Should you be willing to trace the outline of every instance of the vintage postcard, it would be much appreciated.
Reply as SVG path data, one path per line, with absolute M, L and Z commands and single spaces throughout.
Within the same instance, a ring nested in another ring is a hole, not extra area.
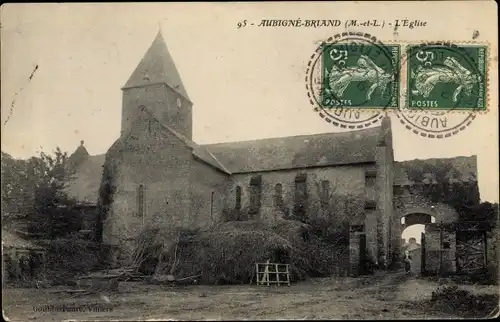
M 499 286 L 498 39 L 497 3 L 490 1 L 409 1 L 309 2 L 4 4 L 1 8 L 1 37 L 2 309 L 5 320 L 211 320 L 495 318 L 499 311 Z

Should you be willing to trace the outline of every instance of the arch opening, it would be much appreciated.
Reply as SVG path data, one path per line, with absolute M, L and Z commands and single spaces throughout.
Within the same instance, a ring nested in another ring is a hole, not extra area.
M 418 249 L 421 247 L 421 243 L 422 235 L 425 231 L 425 224 L 432 223 L 436 223 L 436 217 L 428 214 L 422 213 L 412 213 L 404 216 L 400 218 L 400 223 L 402 227 L 401 234 L 401 241 L 400 245 L 402 251 Z
M 425 230 L 425 225 L 423 224 L 415 224 L 408 226 L 402 231 L 401 235 L 402 247 L 407 246 L 411 244 L 412 245 L 416 246 L 416 245 L 420 246 L 421 242 L 421 235 Z

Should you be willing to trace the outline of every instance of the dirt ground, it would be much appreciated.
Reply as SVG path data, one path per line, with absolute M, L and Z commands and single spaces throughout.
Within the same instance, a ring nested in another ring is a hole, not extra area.
M 438 286 L 437 282 L 405 276 L 401 271 L 397 273 L 381 273 L 374 276 L 358 278 L 340 277 L 313 279 L 289 286 L 272 287 L 251 285 L 227 286 L 203 286 L 199 285 L 178 287 L 145 284 L 140 282 L 121 282 L 118 293 L 81 296 L 70 296 L 65 293 L 54 293 L 58 289 L 21 289 L 7 288 L 3 290 L 3 315 L 11 321 L 26 321 L 30 320 L 59 321 L 64 319 L 83 320 L 108 320 L 112 319 L 127 320 L 159 319 L 164 320 L 202 320 L 294 319 L 423 319 L 452 318 L 456 316 L 430 310 L 414 305 L 415 301 L 430 298 L 432 291 Z M 463 286 L 476 293 L 498 293 L 498 286 L 474 286 Z

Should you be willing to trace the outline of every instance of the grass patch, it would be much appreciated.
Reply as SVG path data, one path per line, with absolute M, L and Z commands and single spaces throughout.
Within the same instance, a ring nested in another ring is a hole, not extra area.
M 474 294 L 468 290 L 462 289 L 455 285 L 442 285 L 432 292 L 431 299 L 426 303 L 431 307 L 440 311 L 447 313 L 457 314 L 464 317 L 468 317 L 483 318 L 489 316 L 499 304 L 499 294 Z

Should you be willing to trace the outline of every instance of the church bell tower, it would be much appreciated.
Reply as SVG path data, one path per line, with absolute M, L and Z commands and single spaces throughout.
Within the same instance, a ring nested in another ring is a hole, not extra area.
M 144 108 L 155 116 L 157 120 L 173 129 L 192 141 L 192 104 L 185 89 L 178 71 L 164 41 L 161 31 L 159 31 L 156 37 L 144 56 L 122 89 L 123 93 L 121 133 L 122 137 L 132 133 L 138 136 L 144 127 L 141 123 L 144 118 Z

